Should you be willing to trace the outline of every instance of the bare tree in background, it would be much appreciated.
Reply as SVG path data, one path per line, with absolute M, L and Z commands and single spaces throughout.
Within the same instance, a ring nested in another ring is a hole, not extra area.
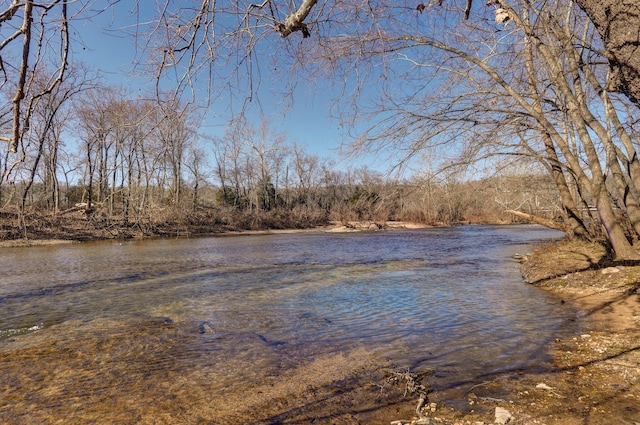
M 26 134 L 26 143 L 22 143 L 19 158 L 13 163 L 14 167 L 23 162 L 29 169 L 29 175 L 22 196 L 21 210 L 24 214 L 28 196 L 39 172 L 42 176 L 41 180 L 44 184 L 44 196 L 49 199 L 52 211 L 56 213 L 59 207 L 58 168 L 58 151 L 62 143 L 61 139 L 65 123 L 65 116 L 68 117 L 70 113 L 70 108 L 66 106 L 80 93 L 84 92 L 90 83 L 85 77 L 81 70 L 73 70 L 69 78 L 57 85 L 49 92 L 37 98 L 33 105 L 30 119 L 31 123 Z M 46 85 L 46 81 L 38 80 L 33 84 L 37 84 Z
M 182 194 L 184 186 L 184 167 L 185 157 L 195 134 L 194 130 L 189 122 L 188 108 L 184 108 L 176 102 L 171 101 L 156 110 L 156 114 L 153 117 L 155 130 L 154 133 L 156 138 L 159 143 L 160 153 L 160 163 L 164 173 L 168 172 L 169 176 L 168 183 L 160 184 L 160 188 L 169 187 L 170 191 L 167 200 L 175 205 L 180 205 L 182 198 Z M 166 181 L 165 176 L 161 181 Z
M 32 0 L 13 0 L 9 3 L 4 1 L 4 10 L 0 11 L 0 24 L 3 28 L 3 38 L 0 42 L 0 87 L 9 86 L 12 93 L 9 125 L 2 129 L 1 139 L 9 143 L 9 152 L 17 152 L 20 141 L 28 129 L 34 106 L 39 98 L 52 92 L 63 80 L 68 67 L 69 41 L 69 29 L 68 0 L 55 0 L 40 2 Z M 34 69 L 45 70 L 54 58 L 58 61 L 44 80 L 41 73 L 38 77 L 41 83 L 36 83 Z

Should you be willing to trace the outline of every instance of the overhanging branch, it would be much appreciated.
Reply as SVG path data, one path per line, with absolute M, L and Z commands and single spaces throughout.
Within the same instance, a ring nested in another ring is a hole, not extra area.
M 281 37 L 286 37 L 294 32 L 301 31 L 304 39 L 310 37 L 310 33 L 307 25 L 304 21 L 307 17 L 311 10 L 318 0 L 304 0 L 298 9 L 298 10 L 289 15 L 285 20 L 284 23 L 280 22 L 276 23 L 274 27 Z

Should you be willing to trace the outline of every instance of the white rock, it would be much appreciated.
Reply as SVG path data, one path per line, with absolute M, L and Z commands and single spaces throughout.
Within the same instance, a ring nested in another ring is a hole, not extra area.
M 537 389 L 541 389 L 551 391 L 554 389 L 548 385 L 543 383 L 540 383 L 536 385 L 536 386 Z
M 615 267 L 608 267 L 601 270 L 601 274 L 610 274 L 619 273 L 620 271 L 620 269 Z
M 512 416 L 510 412 L 509 411 L 505 409 L 500 407 L 496 407 L 495 410 L 495 419 L 494 423 L 497 424 L 503 425 L 508 424 L 511 420 Z

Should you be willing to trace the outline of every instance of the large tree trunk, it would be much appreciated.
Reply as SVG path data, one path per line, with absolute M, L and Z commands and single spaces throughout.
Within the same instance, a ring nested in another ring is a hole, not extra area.
M 559 192 L 563 208 L 565 212 L 567 224 L 567 229 L 562 229 L 569 232 L 570 237 L 576 236 L 587 239 L 590 237 L 587 229 L 581 217 L 577 206 L 569 188 L 559 160 L 551 139 L 548 133 L 543 132 L 542 136 L 544 143 L 552 176 Z
M 616 217 L 607 194 L 603 187 L 596 189 L 596 205 L 600 219 L 605 230 L 614 253 L 617 260 L 636 260 L 640 259 L 640 253 L 636 251 L 627 239 L 623 229 Z
M 608 55 L 611 70 L 607 88 L 611 91 L 618 91 L 627 95 L 634 103 L 640 107 L 640 30 L 640 3 L 636 0 L 576 0 L 577 4 L 582 8 L 593 22 L 603 39 Z
M 547 155 L 547 159 L 542 161 L 547 165 L 559 192 L 568 227 L 566 230 L 571 237 L 576 236 L 588 239 L 589 233 L 580 215 L 574 199 L 569 188 L 551 136 L 549 132 L 541 128 L 540 131 Z M 525 49 L 526 60 L 525 64 L 527 71 L 527 79 L 529 87 L 529 91 L 533 100 L 533 106 L 537 112 L 541 115 L 543 114 L 542 104 L 542 97 L 538 89 L 539 82 L 536 73 L 536 67 L 534 61 L 534 55 L 532 39 L 529 37 L 525 37 Z M 528 9 L 525 9 L 526 19 L 529 19 Z

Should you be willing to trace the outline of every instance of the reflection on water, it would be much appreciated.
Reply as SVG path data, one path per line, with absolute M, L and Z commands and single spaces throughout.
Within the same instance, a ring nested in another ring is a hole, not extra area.
M 9 249 L 1 252 L 0 261 L 3 277 L 0 286 L 0 416 L 4 410 L 10 422 L 50 421 L 64 411 L 66 417 L 88 420 L 110 412 L 111 423 L 193 423 L 198 417 L 207 423 L 233 418 L 240 423 L 246 420 L 246 411 L 267 402 L 267 391 L 280 390 L 280 397 L 315 388 L 373 362 L 389 362 L 400 368 L 432 367 L 437 371 L 434 387 L 444 387 L 495 371 L 536 367 L 543 363 L 548 342 L 573 313 L 557 309 L 557 300 L 534 288 L 523 284 L 512 256 L 534 241 L 561 235 L 536 226 L 477 227 L 339 235 L 326 233 L 115 242 Z M 292 376 L 299 370 L 314 371 L 308 382 Z

